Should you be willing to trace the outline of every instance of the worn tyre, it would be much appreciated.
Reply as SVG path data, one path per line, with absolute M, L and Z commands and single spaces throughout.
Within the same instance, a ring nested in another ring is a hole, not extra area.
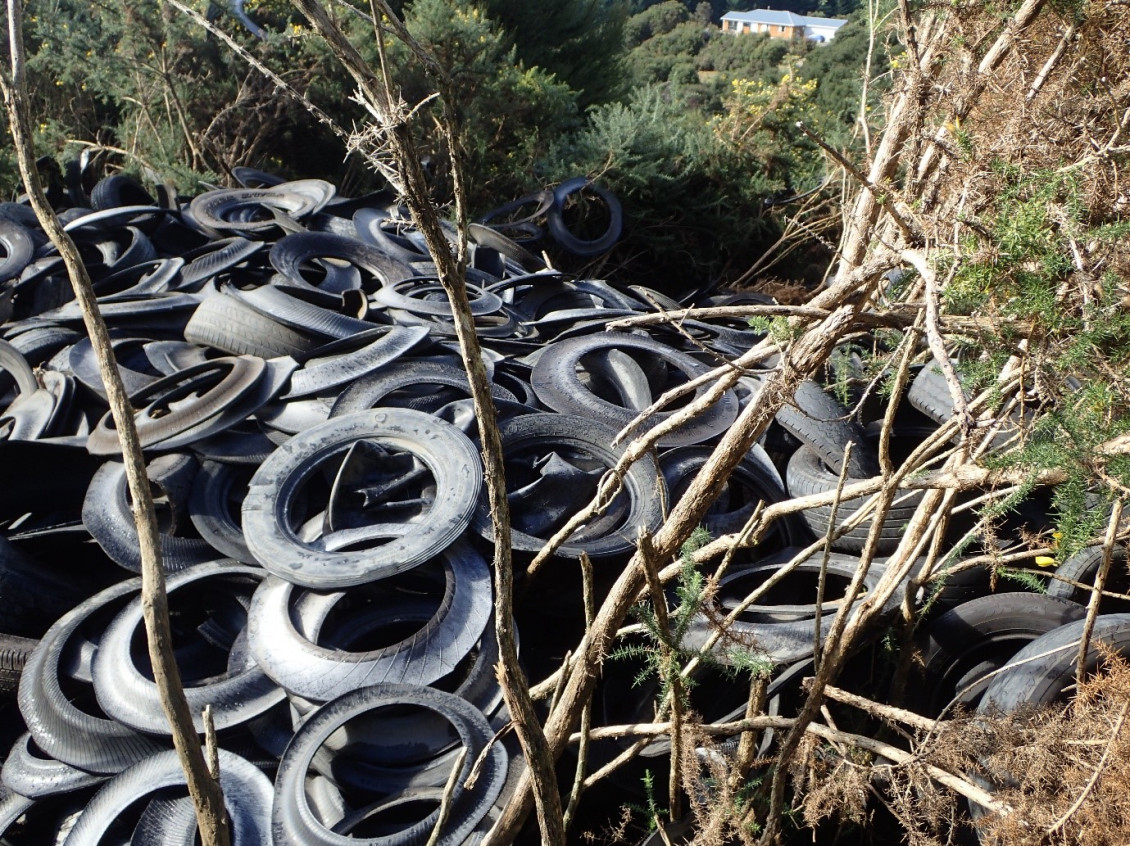
M 401 409 L 374 409 L 331 419 L 288 440 L 262 464 L 250 483 L 242 508 L 242 523 L 249 550 L 266 569 L 294 583 L 322 590 L 359 584 L 410 569 L 450 546 L 467 527 L 482 485 L 482 469 L 476 449 L 465 435 L 453 426 L 418 412 Z M 417 459 L 432 476 L 435 488 L 432 506 L 396 525 L 363 525 L 308 541 L 301 540 L 292 521 L 293 508 L 302 485 L 325 461 L 344 454 L 357 442 L 369 442 L 385 452 L 391 450 Z M 360 550 L 352 547 L 386 538 L 386 543 Z

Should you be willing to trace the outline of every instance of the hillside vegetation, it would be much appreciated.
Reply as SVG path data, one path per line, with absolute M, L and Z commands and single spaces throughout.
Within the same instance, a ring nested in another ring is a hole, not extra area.
M 392 6 L 451 76 L 457 94 L 469 203 L 473 216 L 578 173 L 597 176 L 623 200 L 628 224 L 625 238 L 607 261 L 672 294 L 743 274 L 784 229 L 780 209 L 764 203 L 814 189 L 832 174 L 818 148 L 794 129 L 795 119 L 804 118 L 839 148 L 857 146 L 860 82 L 869 49 L 866 21 L 856 16 L 835 41 L 823 47 L 724 36 L 717 26 L 722 4 L 571 1 L 544 6 L 505 1 L 420 0 Z M 345 142 L 218 39 L 169 5 L 122 0 L 29 0 L 27 14 L 30 84 L 40 152 L 59 163 L 81 156 L 95 161 L 86 178 L 120 169 L 151 181 L 167 181 L 187 195 L 207 184 L 230 184 L 233 166 L 252 166 L 294 177 L 324 176 L 354 195 L 381 185 L 357 158 L 347 156 Z M 354 85 L 285 0 L 247 0 L 243 8 L 266 37 L 256 39 L 220 2 L 208 5 L 208 18 L 346 129 L 365 116 L 353 98 Z M 451 187 L 435 127 L 419 123 L 419 145 L 431 157 L 437 202 L 449 203 Z M 432 91 L 428 80 L 393 43 L 405 98 L 414 103 Z M 335 6 L 345 30 L 377 61 L 363 16 L 368 4 L 356 1 L 357 15 Z M 787 268 L 787 273 L 818 278 L 829 251 L 815 241 L 813 251 Z M 879 92 L 885 79 L 887 46 L 879 44 L 867 71 Z M 0 186 L 10 198 L 18 188 L 8 150 L 0 156 Z M 855 3 L 817 10 L 847 13 Z M 797 3 L 796 11 L 814 11 L 813 4 Z

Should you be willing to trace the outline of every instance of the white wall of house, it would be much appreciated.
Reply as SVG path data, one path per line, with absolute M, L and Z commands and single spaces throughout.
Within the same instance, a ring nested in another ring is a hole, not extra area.
M 722 26 L 725 31 L 735 34 L 748 33 L 763 33 L 775 38 L 798 38 L 803 37 L 822 44 L 833 39 L 837 30 L 847 22 L 845 20 L 803 16 L 787 12 L 768 10 L 754 10 L 740 13 L 730 12 L 723 16 Z
M 818 40 L 829 41 L 833 39 L 839 26 L 815 25 L 811 23 L 811 17 L 805 27 L 805 37 L 811 40 Z

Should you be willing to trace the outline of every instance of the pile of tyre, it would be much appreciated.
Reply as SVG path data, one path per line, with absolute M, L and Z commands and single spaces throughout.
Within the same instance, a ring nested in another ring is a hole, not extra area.
M 439 843 L 471 842 L 490 825 L 522 766 L 514 741 L 494 738 L 508 720 L 495 676 L 490 525 L 474 417 L 449 307 L 421 238 L 388 194 L 347 200 L 319 179 L 287 182 L 242 170 L 243 187 L 158 203 L 129 177 L 107 177 L 60 214 L 91 275 L 136 419 L 159 516 L 176 654 L 192 712 L 202 732 L 206 707 L 218 737 L 220 770 L 235 843 L 418 843 L 436 828 L 445 787 L 454 786 Z M 0 203 L 0 502 L 0 680 L 13 694 L 3 767 L 0 830 L 10 843 L 192 843 L 195 825 L 146 654 L 141 608 L 138 539 L 104 387 L 61 261 L 24 204 Z M 583 179 L 499 209 L 471 230 L 467 291 L 500 419 L 518 569 L 589 500 L 623 453 L 616 434 L 663 395 L 747 350 L 761 338 L 742 321 L 695 321 L 607 332 L 610 321 L 680 305 L 656 291 L 555 272 L 528 247 L 541 236 L 581 256 L 606 250 L 620 232 L 616 198 Z M 598 591 L 619 573 L 642 529 L 654 530 L 759 386 L 752 372 L 703 414 L 660 439 L 655 456 L 632 465 L 609 508 L 574 532 L 542 575 L 520 584 L 515 603 L 523 663 L 534 680 L 552 672 L 585 632 L 578 556 L 593 560 Z M 739 466 L 705 523 L 714 535 L 741 530 L 757 506 L 837 485 L 845 443 L 854 445 L 847 476 L 865 479 L 878 471 L 870 432 L 815 382 L 808 382 Z M 927 634 L 936 711 L 1038 634 L 1081 617 L 1077 603 L 1027 594 L 1005 610 L 998 595 L 976 624 L 969 603 L 938 617 Z M 833 598 L 854 575 L 867 525 L 841 536 L 829 563 L 805 562 L 767 600 L 744 609 L 733 626 L 782 669 L 771 688 L 773 707 L 784 709 L 811 661 L 813 620 L 836 609 L 814 605 L 821 570 Z M 827 529 L 827 509 L 779 520 L 758 546 L 737 556 L 721 586 L 718 604 L 733 607 Z M 619 689 L 615 672 L 601 695 L 608 722 L 648 720 L 653 689 Z M 591 239 L 570 233 L 566 209 L 584 192 L 606 205 L 608 230 Z M 906 438 L 951 412 L 929 392 L 930 368 L 916 382 L 924 415 L 907 424 Z M 711 719 L 743 706 L 746 685 L 723 680 Z M 917 501 L 899 502 L 882 534 L 888 554 Z M 711 615 L 701 615 L 686 634 L 688 648 L 711 643 Z M 747 294 L 701 294 L 697 306 L 757 302 Z M 952 589 L 958 599 L 988 591 L 973 580 Z M 674 413 L 670 407 L 648 415 L 652 425 Z

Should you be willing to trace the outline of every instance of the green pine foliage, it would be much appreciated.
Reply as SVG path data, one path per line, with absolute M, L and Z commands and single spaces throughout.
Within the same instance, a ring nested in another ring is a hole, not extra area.
M 625 208 L 625 232 L 617 254 L 640 257 L 632 266 L 641 282 L 675 293 L 695 287 L 735 254 L 752 255 L 774 230 L 762 213 L 762 198 L 780 187 L 780 183 L 743 167 L 745 163 L 717 143 L 711 127 L 672 96 L 671 87 L 655 85 L 636 89 L 628 101 L 593 109 L 584 130 L 560 139 L 551 152 L 545 178 L 555 181 L 577 173 L 596 174 L 618 197 Z
M 627 13 L 627 5 L 619 0 L 557 0 L 551 3 L 532 3 L 527 0 L 484 0 L 484 11 L 510 34 L 519 59 L 525 67 L 539 67 L 576 92 L 581 108 L 609 101 L 623 93 L 621 67 L 623 28 Z
M 98 5 L 70 0 L 28 0 L 25 19 L 31 110 L 38 118 L 37 146 L 45 153 L 68 159 L 84 149 L 109 155 L 119 166 L 154 180 L 171 181 L 180 191 L 199 191 L 202 181 L 216 182 L 235 165 L 253 164 L 290 173 L 295 166 L 345 181 L 344 148 L 328 131 L 313 122 L 302 107 L 277 93 L 272 85 L 214 38 L 169 6 L 133 0 L 108 0 Z M 301 30 L 279 17 L 268 43 L 260 44 L 231 18 L 222 14 L 215 22 L 258 53 L 269 64 L 288 69 L 288 80 L 314 98 L 339 104 L 338 119 L 347 125 L 360 111 L 348 102 L 351 89 L 333 67 L 327 51 L 300 36 Z M 265 10 L 248 3 L 248 11 L 266 23 Z M 303 149 L 302 162 L 295 161 L 294 149 Z

